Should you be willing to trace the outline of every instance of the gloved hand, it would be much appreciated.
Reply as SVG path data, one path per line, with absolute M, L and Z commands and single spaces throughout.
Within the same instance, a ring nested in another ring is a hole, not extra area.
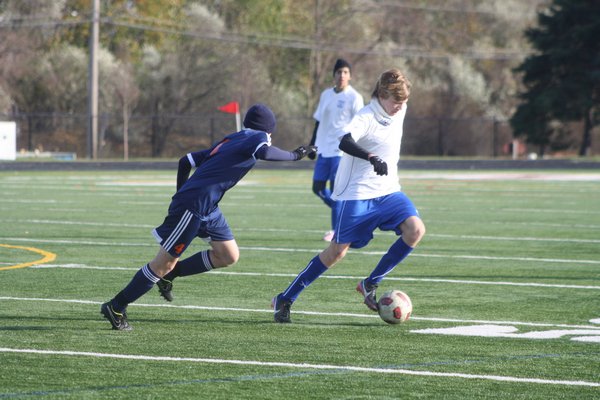
M 307 155 L 310 160 L 315 160 L 317 156 L 317 152 L 315 151 L 308 153 L 308 155 Z
M 299 160 L 307 156 L 307 155 L 312 153 L 312 154 L 316 153 L 317 148 L 314 146 L 300 146 L 296 149 L 292 151 L 296 154 L 296 160 Z
M 368 161 L 372 164 L 377 175 L 386 175 L 388 174 L 388 170 L 387 163 L 377 156 L 371 156 Z

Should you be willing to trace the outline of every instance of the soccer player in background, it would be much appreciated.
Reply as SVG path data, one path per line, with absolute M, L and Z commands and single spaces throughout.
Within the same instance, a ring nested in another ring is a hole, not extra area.
M 312 259 L 285 290 L 273 298 L 274 320 L 281 323 L 291 323 L 290 308 L 302 291 L 328 269 L 344 258 L 349 248 L 361 248 L 367 245 L 373 237 L 373 232 L 378 228 L 384 231 L 393 231 L 400 236 L 391 246 L 368 277 L 358 283 L 357 288 L 369 310 L 378 311 L 376 289 L 385 276 L 393 270 L 403 259 L 409 255 L 425 234 L 425 226 L 412 202 L 401 190 L 397 173 L 404 119 L 411 87 L 410 81 L 396 68 L 382 73 L 375 86 L 370 103 L 357 114 L 339 137 L 339 148 L 344 151 L 335 182 L 334 192 L 332 198 L 336 200 L 339 214 L 334 236 L 328 247 Z
M 318 105 L 313 115 L 316 121 L 310 145 L 316 145 L 318 152 L 308 156 L 312 159 L 318 157 L 314 168 L 312 190 L 325 204 L 331 208 L 331 230 L 325 233 L 323 240 L 328 242 L 332 240 L 336 222 L 336 214 L 335 203 L 331 196 L 334 186 L 334 181 L 342 153 L 339 147 L 338 132 L 350 122 L 352 118 L 364 105 L 363 97 L 350 85 L 351 75 L 351 66 L 345 59 L 338 59 L 333 67 L 334 86 L 326 89 L 321 93 Z M 329 188 L 326 187 L 329 181 Z
M 285 151 L 271 145 L 271 133 L 275 130 L 276 122 L 274 114 L 265 104 L 255 104 L 247 112 L 244 119 L 244 130 L 229 135 L 208 149 L 190 153 L 180 159 L 177 174 L 177 191 L 173 197 L 163 223 L 152 231 L 160 246 L 156 257 L 137 272 L 127 286 L 112 299 L 101 306 L 101 313 L 111 324 L 114 330 L 130 330 L 126 310 L 127 306 L 152 289 L 156 283 L 160 293 L 167 301 L 172 301 L 172 282 L 175 277 L 193 275 L 209 271 L 214 268 L 228 267 L 239 260 L 239 249 L 229 225 L 218 205 L 225 192 L 237 184 L 254 166 L 258 159 L 273 161 L 288 161 L 299 160 L 317 149 L 301 146 L 293 151 Z M 207 241 L 212 248 L 197 253 L 181 261 L 178 260 L 196 236 Z M 190 177 L 192 167 L 197 168 Z

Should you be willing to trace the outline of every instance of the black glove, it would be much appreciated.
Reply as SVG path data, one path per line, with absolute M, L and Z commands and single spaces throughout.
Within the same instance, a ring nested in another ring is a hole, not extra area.
M 377 156 L 371 156 L 368 161 L 372 164 L 377 175 L 386 175 L 388 174 L 388 170 L 387 163 Z
M 315 151 L 308 153 L 308 155 L 307 155 L 310 160 L 315 160 L 317 156 L 317 152 Z
M 316 153 L 317 148 L 314 146 L 300 146 L 292 152 L 296 154 L 296 160 L 299 160 L 305 157 L 309 154 Z

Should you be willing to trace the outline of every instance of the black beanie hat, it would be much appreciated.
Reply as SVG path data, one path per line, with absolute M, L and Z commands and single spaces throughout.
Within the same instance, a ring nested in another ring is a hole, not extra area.
M 274 115 L 270 108 L 263 104 L 257 103 L 248 109 L 243 122 L 244 126 L 251 129 L 263 131 L 268 133 L 272 133 L 275 129 L 276 125 L 276 120 Z
M 346 67 L 351 71 L 351 66 L 349 62 L 341 58 L 337 59 L 333 69 L 333 75 L 335 75 L 336 71 L 341 68 Z

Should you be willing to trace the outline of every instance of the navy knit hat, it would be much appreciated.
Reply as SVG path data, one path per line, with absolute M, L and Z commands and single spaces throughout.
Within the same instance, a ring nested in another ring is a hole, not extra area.
M 269 107 L 261 103 L 257 103 L 248 109 L 245 116 L 243 123 L 246 128 L 263 131 L 268 133 L 272 133 L 275 129 L 276 125 L 276 121 L 275 116 Z
M 351 66 L 349 62 L 341 58 L 338 58 L 336 62 L 333 69 L 333 75 L 335 75 L 336 71 L 340 69 L 340 68 L 347 67 L 351 72 Z

